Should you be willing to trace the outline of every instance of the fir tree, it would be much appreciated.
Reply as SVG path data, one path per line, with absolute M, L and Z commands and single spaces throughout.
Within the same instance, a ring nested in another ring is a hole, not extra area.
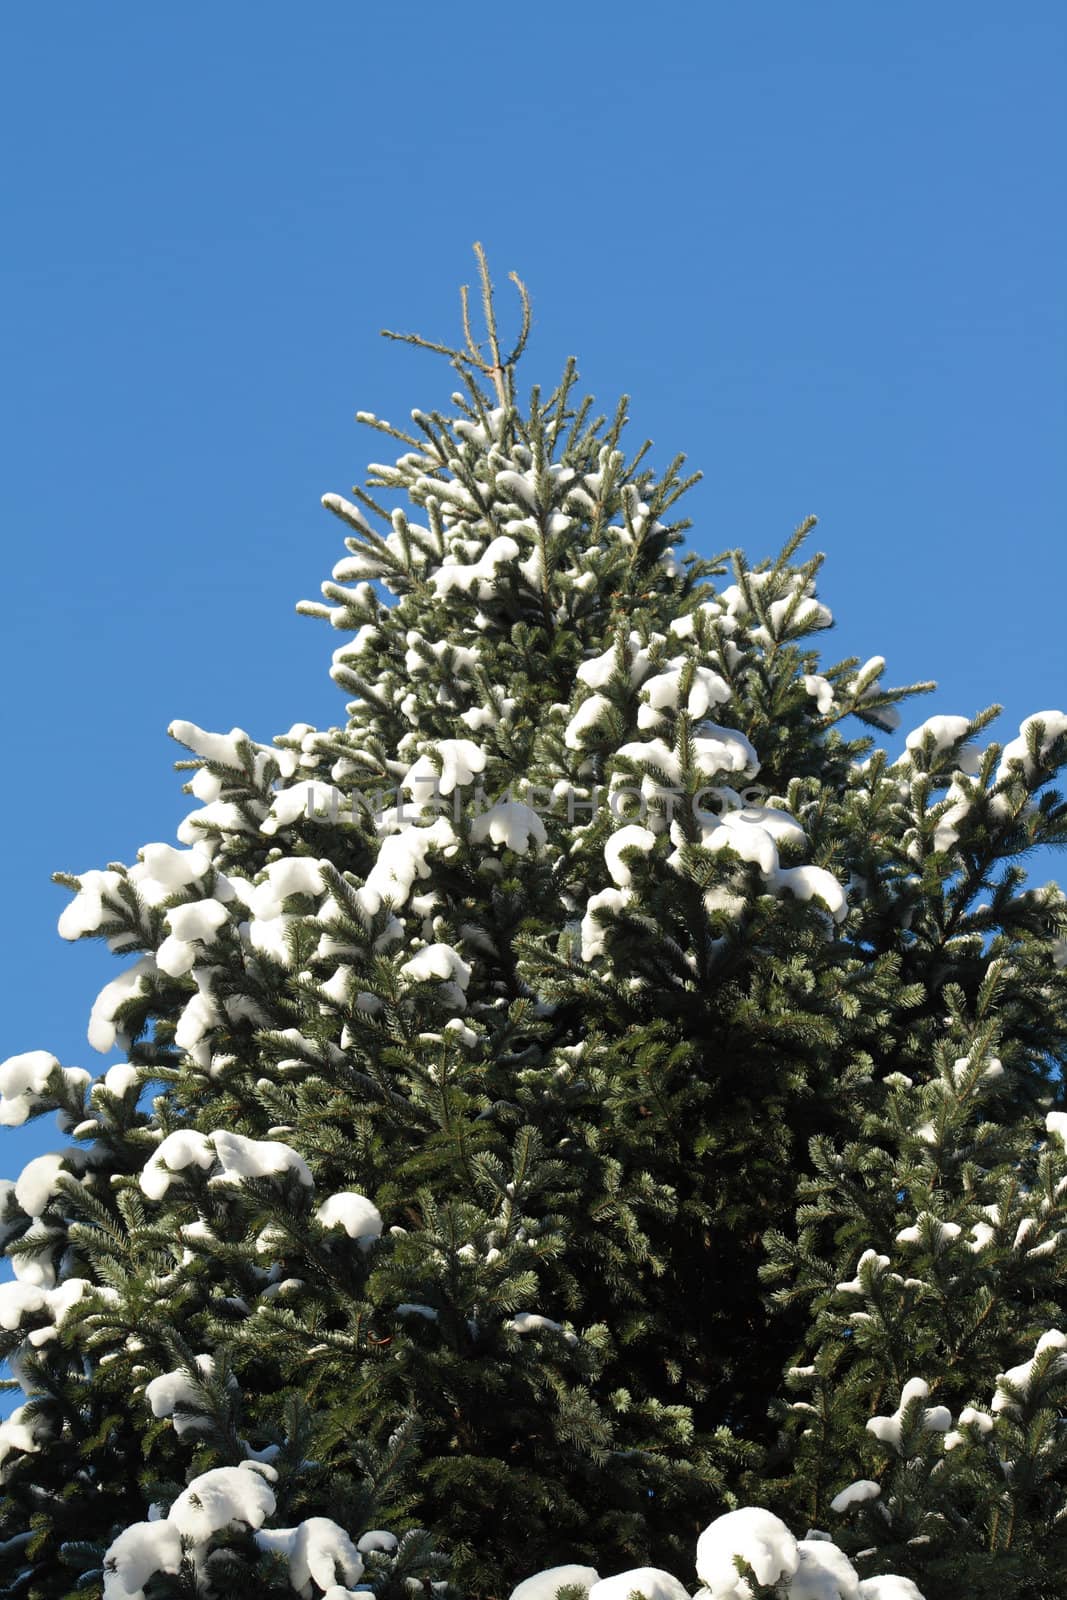
M 338 728 L 295 727 L 268 744 L 173 723 L 195 806 L 170 844 L 74 878 L 60 934 L 106 939 L 123 966 L 92 1008 L 90 1045 L 127 1056 L 98 1079 L 34 1049 L 0 1065 L 0 1122 L 56 1111 L 68 1143 L 5 1186 L 0 1217 L 16 1280 L 0 1287 L 0 1340 L 23 1404 L 0 1428 L 0 1593 L 14 1597 L 345 1596 L 359 1583 L 387 1600 L 420 1592 L 499 1597 L 540 1567 L 521 1600 L 594 1590 L 592 1600 L 678 1600 L 696 1570 L 709 1596 L 913 1597 L 1056 1596 L 1067 1564 L 1065 1486 L 1067 1113 L 1055 1110 L 1067 1017 L 1067 905 L 1058 889 L 1027 887 L 1021 859 L 1065 838 L 1067 809 L 1052 784 L 1067 754 L 1067 716 L 1040 712 L 1005 746 L 978 744 L 993 715 L 930 718 L 892 762 L 866 730 L 892 730 L 911 689 L 885 688 L 881 657 L 822 665 L 815 639 L 831 625 L 802 527 L 774 562 L 681 556 L 684 459 L 657 470 L 624 448 L 625 401 L 607 418 L 578 396 L 573 362 L 554 391 L 520 402 L 515 373 L 531 327 L 525 288 L 517 347 L 505 354 L 480 251 L 486 341 L 477 343 L 465 293 L 463 349 L 438 345 L 460 383 L 447 411 L 413 412 L 410 430 L 360 416 L 401 450 L 348 499 L 325 495 L 348 547 L 310 612 L 343 633 L 331 676 L 352 699 Z

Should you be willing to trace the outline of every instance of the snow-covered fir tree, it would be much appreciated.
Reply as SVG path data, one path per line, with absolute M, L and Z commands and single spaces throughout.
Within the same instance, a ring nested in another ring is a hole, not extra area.
M 14 1280 L 0 1285 L 1 1349 L 22 1402 L 0 1426 L 0 1594 L 21 1599 L 412 1596 L 684 1600 L 700 1583 L 704 1600 L 956 1600 L 1063 1596 L 1067 1566 L 1067 1120 L 1059 1072 L 1067 1025 L 1067 904 L 1058 888 L 1027 886 L 1020 861 L 1037 846 L 1064 842 L 1067 809 L 1052 784 L 1067 754 L 1067 715 L 1040 711 L 1004 744 L 988 742 L 992 712 L 926 720 L 894 761 L 874 744 L 916 690 L 884 687 L 882 658 L 823 663 L 818 647 L 831 622 L 799 533 L 772 563 L 682 556 L 682 458 L 656 469 L 624 445 L 625 404 L 607 419 L 577 395 L 573 363 L 554 390 L 520 399 L 515 370 L 530 328 L 526 295 L 517 349 L 504 354 L 481 256 L 486 341 L 450 350 L 458 392 L 402 429 L 363 415 L 393 446 L 351 500 L 325 495 L 348 547 L 310 612 L 340 632 L 331 675 L 352 700 L 337 728 L 294 727 L 268 744 L 175 721 L 194 807 L 171 843 L 73 878 L 59 933 L 107 940 L 120 966 L 91 1011 L 89 1045 L 127 1058 L 95 1079 L 32 1042 L 0 1066 L 0 1123 L 56 1112 L 65 1143 L 3 1186 L 0 1222 Z

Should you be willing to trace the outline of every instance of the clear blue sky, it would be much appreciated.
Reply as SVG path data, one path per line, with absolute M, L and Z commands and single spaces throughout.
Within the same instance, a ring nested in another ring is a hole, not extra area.
M 1060 0 L 889 5 L 764 3 L 467 5 L 290 3 L 6 6 L 0 27 L 2 171 L 3 696 L 6 733 L 0 1055 L 48 1047 L 66 1064 L 102 1068 L 84 1040 L 88 1006 L 115 966 L 95 945 L 65 946 L 53 931 L 65 897 L 48 875 L 133 858 L 140 843 L 169 838 L 185 809 L 165 728 L 175 716 L 267 739 L 299 719 L 326 726 L 344 713 L 326 670 L 336 635 L 293 613 L 341 553 L 337 524 L 317 504 L 323 490 L 345 491 L 382 444 L 352 422 L 357 407 L 393 417 L 445 402 L 453 375 L 433 358 L 378 339 L 382 325 L 450 337 L 474 238 L 484 240 L 499 278 L 516 267 L 534 291 L 536 324 L 526 376 L 550 384 L 570 351 L 603 401 L 632 392 L 635 431 L 654 437 L 659 461 L 682 449 L 707 476 L 690 501 L 698 550 L 741 544 L 756 561 L 813 510 L 829 560 L 822 594 L 840 619 L 830 656 L 885 654 L 893 682 L 936 676 L 943 686 L 915 715 L 1006 704 L 1005 738 L 1027 712 L 1064 704 L 1066 554 L 1064 109 L 1067 11 Z M 52 1120 L 2 1140 L 1 1173 L 59 1142 Z

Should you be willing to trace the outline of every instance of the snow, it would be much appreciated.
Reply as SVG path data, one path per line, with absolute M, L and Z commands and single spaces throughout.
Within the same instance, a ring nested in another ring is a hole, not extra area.
M 779 867 L 777 845 L 779 841 L 802 843 L 806 837 L 802 828 L 788 813 L 770 807 L 740 806 L 719 813 L 705 810 L 699 804 L 709 792 L 721 800 L 740 800 L 732 788 L 716 786 L 699 792 L 693 799 L 694 814 L 701 822 L 703 830 L 700 842 L 704 848 L 713 851 L 732 849 L 742 860 L 757 864 L 772 890 L 790 882 Z M 743 908 L 744 902 L 721 888 L 709 892 L 704 899 L 709 910 L 724 910 L 730 915 Z M 682 851 L 686 838 L 679 824 L 673 823 L 670 836 L 678 849 L 667 861 L 678 870 L 682 870 Z
M 179 1231 L 182 1242 L 198 1244 L 209 1244 L 217 1242 L 217 1236 L 211 1227 L 201 1217 L 195 1221 L 181 1225 Z
M 210 1061 L 210 1051 L 205 1042 L 220 1018 L 209 988 L 207 974 L 199 971 L 194 974 L 198 983 L 198 993 L 190 997 L 182 1011 L 175 1029 L 175 1043 L 179 1049 L 188 1053 L 200 1065 L 206 1067 Z
M 952 715 L 937 715 L 931 717 L 906 735 L 905 744 L 907 751 L 921 751 L 928 738 L 932 740 L 935 755 L 953 747 L 965 738 L 971 725 L 967 717 Z
M 1054 1137 L 1058 1137 L 1067 1153 L 1067 1112 L 1050 1112 L 1046 1115 L 1045 1126 L 1047 1133 Z
M 1036 713 L 1026 718 L 1020 726 L 1019 737 L 1004 745 L 997 771 L 998 782 L 1009 775 L 1011 762 L 1018 760 L 1021 764 L 1026 777 L 1031 780 L 1035 775 L 1034 764 L 1028 752 L 1028 737 L 1040 723 L 1044 727 L 1038 746 L 1040 760 L 1045 760 L 1053 742 L 1067 732 L 1067 715 L 1057 710 L 1049 710 Z
M 713 625 L 724 635 L 729 636 L 735 634 L 739 625 L 737 616 L 725 609 L 722 597 L 698 604 L 691 612 L 687 613 L 671 622 L 669 631 L 679 638 L 689 638 L 693 636 L 698 619 Z M 735 586 L 731 586 L 730 592 L 740 595 Z
M 205 831 L 213 829 L 222 833 L 249 832 L 253 827 L 237 804 L 220 800 L 216 800 L 205 805 L 185 817 L 176 829 L 176 836 L 181 842 L 194 847 L 199 842 L 205 842 Z
M 990 1224 L 983 1222 L 976 1222 L 970 1229 L 973 1240 L 965 1242 L 965 1247 L 974 1253 L 978 1253 L 989 1245 L 995 1237 L 995 1230 Z
M 858 1600 L 859 1588 L 858 1574 L 844 1553 L 833 1543 L 826 1539 L 808 1539 L 797 1542 L 798 1565 L 786 1592 L 788 1600 Z
M 230 896 L 246 909 L 250 907 L 255 890 L 255 886 L 248 879 L 239 875 L 235 875 L 226 879 L 227 890 Z M 224 898 L 220 891 L 218 898 Z
M 714 1521 L 699 1536 L 696 1553 L 697 1573 L 712 1600 L 741 1600 L 750 1592 L 747 1583 L 743 1584 L 733 1560 L 736 1555 L 748 1562 L 761 1584 L 771 1585 L 792 1577 L 798 1566 L 797 1543 L 787 1526 L 776 1516 L 763 1508 L 746 1507 L 725 1514 Z
M 1009 1385 L 1023 1396 L 1027 1398 L 1032 1379 L 1035 1363 L 1047 1350 L 1067 1350 L 1067 1335 L 1055 1328 L 1045 1332 L 1038 1340 L 1033 1358 L 997 1375 L 997 1385 L 991 1408 L 994 1413 L 1018 1411 L 1019 1405 L 1004 1385 Z M 1052 1370 L 1058 1373 L 1067 1369 L 1067 1355 L 1060 1354 L 1051 1362 Z
M 425 804 L 439 795 L 446 796 L 454 792 L 455 788 L 468 785 L 476 775 L 485 769 L 486 761 L 484 750 L 472 741 L 464 739 L 442 739 L 433 747 L 439 759 L 440 771 L 428 752 L 424 752 L 409 768 L 400 785 L 402 791 L 410 794 L 415 803 Z
M 248 734 L 236 727 L 227 735 L 207 732 L 191 722 L 178 720 L 171 723 L 168 730 L 170 736 L 187 747 L 203 760 L 243 772 L 244 766 L 238 747 L 251 744 Z
M 192 944 L 181 941 L 171 936 L 167 936 L 156 950 L 156 963 L 159 969 L 169 976 L 177 978 L 189 972 L 195 964 L 197 955 L 196 947 Z
M 607 927 L 598 921 L 596 913 L 600 911 L 622 912 L 629 906 L 632 896 L 628 890 L 607 888 L 590 896 L 581 925 L 581 939 L 582 959 L 588 962 L 604 952 Z
M 180 850 L 165 843 L 151 843 L 142 847 L 139 853 L 146 877 L 172 893 L 187 887 L 203 878 L 211 867 L 210 854 L 202 841 L 190 849 Z M 194 778 L 210 776 L 200 769 Z M 204 799 L 204 795 L 198 794 L 198 798 Z M 209 797 L 217 799 L 217 793 Z
M 596 1581 L 588 1591 L 588 1600 L 627 1600 L 635 1592 L 643 1596 L 643 1600 L 689 1600 L 688 1592 L 678 1580 L 664 1570 L 650 1567 L 639 1567 Z
M 354 636 L 336 649 L 332 655 L 333 666 L 340 666 L 351 660 L 356 659 L 381 637 L 381 629 L 376 626 L 368 624 L 360 627 Z M 287 774 L 283 765 L 283 775 L 291 775 L 291 772 Z
M 576 1334 L 569 1330 L 565 1330 L 559 1323 L 538 1313 L 521 1312 L 504 1322 L 503 1327 L 520 1335 L 541 1331 L 548 1331 L 561 1333 L 568 1344 L 574 1344 L 578 1342 Z
M 545 587 L 545 572 L 543 551 L 538 543 L 533 549 L 528 559 L 518 563 L 518 569 L 531 589 L 540 593 Z M 560 519 L 556 514 L 549 518 L 550 524 L 557 524 L 556 528 L 550 527 L 549 532 L 561 531 L 558 525 L 560 521 L 565 522 L 567 527 L 571 525 L 569 519 Z
M 349 604 L 358 603 L 355 599 L 363 585 L 359 580 L 375 579 L 384 576 L 388 570 L 387 562 L 376 555 L 368 552 L 351 554 L 335 563 L 332 573 L 333 579 L 340 581 L 356 581 L 356 589 L 345 593 L 346 602 L 330 611 L 330 622 L 335 627 L 343 627 L 349 615 Z M 337 590 L 329 590 L 330 598 L 337 597 Z
M 328 1197 L 318 1208 L 315 1214 L 317 1222 L 325 1229 L 343 1229 L 350 1238 L 369 1242 L 381 1235 L 383 1223 L 379 1209 L 365 1196 L 355 1192 L 338 1192 Z
M 480 728 L 496 726 L 500 719 L 498 714 L 494 709 L 487 706 L 475 706 L 460 714 L 459 719 L 472 731 L 476 731 Z M 514 707 L 515 701 L 509 701 L 510 706 Z
M 180 1530 L 167 1520 L 135 1523 L 123 1531 L 109 1546 L 104 1559 L 103 1600 L 144 1600 L 144 1587 L 157 1573 L 178 1574 L 183 1555 Z
M 287 1296 L 303 1288 L 305 1279 L 290 1277 L 285 1279 L 273 1282 L 263 1289 L 259 1297 L 261 1302 L 269 1302 L 281 1296 Z M 246 1304 L 243 1309 L 248 1309 Z
M 949 1222 L 944 1222 L 925 1211 L 919 1214 L 915 1224 L 899 1231 L 896 1236 L 896 1242 L 909 1245 L 927 1242 L 935 1253 L 939 1252 L 945 1244 L 953 1242 L 960 1236 L 961 1230 L 959 1225 Z
M 632 876 L 630 868 L 622 858 L 624 852 L 634 850 L 646 854 L 654 848 L 657 836 L 648 829 L 635 824 L 622 827 L 613 834 L 604 846 L 604 857 L 611 878 L 618 887 L 627 888 L 632 884 Z
M 804 674 L 801 680 L 804 688 L 808 695 L 815 699 L 817 712 L 821 715 L 827 715 L 832 709 L 834 701 L 834 689 L 830 681 L 823 676 L 815 674 Z
M 665 711 L 678 712 L 681 699 L 681 682 L 688 665 L 683 659 L 645 681 L 642 690 L 643 701 L 638 713 L 638 726 L 642 728 L 654 726 L 661 721 Z M 716 673 L 706 667 L 698 666 L 692 669 L 692 682 L 686 699 L 685 710 L 691 718 L 702 718 L 714 705 L 724 703 L 731 698 L 730 686 Z
M 484 423 L 475 423 L 462 419 L 453 422 L 452 427 L 457 436 L 467 442 L 483 449 L 489 445 L 491 439 L 499 439 L 502 421 L 505 413 L 503 408 L 495 408 L 487 413 L 488 430 Z
M 220 797 L 224 786 L 222 779 L 207 768 L 203 767 L 197 769 L 192 775 L 189 782 L 189 787 L 194 796 L 205 804 L 213 802 Z
M 363 1571 L 362 1556 L 344 1529 L 329 1518 L 313 1516 L 290 1529 L 263 1530 L 256 1534 L 256 1542 L 261 1549 L 279 1554 L 288 1561 L 290 1584 L 304 1600 L 310 1600 L 314 1585 L 327 1591 L 340 1580 L 344 1586 L 358 1583 Z
M 213 944 L 220 930 L 231 920 L 226 906 L 214 897 L 188 902 L 169 909 L 164 916 L 172 932 L 156 950 L 156 962 L 160 969 L 172 976 L 178 977 L 192 969 L 198 955 L 197 944 Z
M 31 1113 L 48 1102 L 41 1102 L 51 1073 L 59 1067 L 58 1058 L 45 1051 L 37 1050 L 12 1056 L 0 1064 L 0 1126 L 17 1126 L 23 1124 Z
M 498 587 L 497 569 L 506 564 L 518 561 L 521 554 L 520 546 L 510 536 L 502 535 L 495 538 L 487 545 L 478 561 L 468 564 L 446 561 L 430 575 L 429 581 L 439 596 L 448 595 L 454 588 L 466 593 L 473 590 L 478 600 L 490 600 Z
M 336 788 L 320 781 L 305 779 L 298 784 L 276 790 L 272 796 L 269 815 L 261 822 L 259 832 L 272 837 L 281 829 L 290 827 L 301 817 L 314 818 L 320 822 L 336 823 L 339 819 L 344 798 Z M 242 820 L 240 827 L 247 826 Z
M 154 957 L 145 956 L 123 972 L 100 992 L 92 1008 L 87 1035 L 90 1044 L 97 1052 L 106 1054 L 115 1047 L 119 1031 L 115 1015 L 124 1003 L 145 992 L 148 978 L 157 970 Z
M 594 693 L 583 701 L 567 725 L 564 734 L 564 744 L 568 749 L 579 750 L 585 747 L 586 741 L 585 736 L 604 715 L 611 710 L 611 703 L 606 697 Z
M 68 1154 L 77 1155 L 76 1151 L 44 1154 L 30 1161 L 23 1169 L 15 1185 L 15 1198 L 20 1208 L 33 1218 L 41 1217 L 56 1191 L 57 1177 L 66 1170 L 64 1163 Z
M 197 1426 L 198 1417 L 174 1413 L 180 1405 L 185 1412 L 201 1410 L 202 1392 L 200 1386 L 189 1372 L 179 1368 L 159 1375 L 145 1386 L 145 1398 L 155 1418 L 173 1417 L 174 1431 L 179 1435 Z M 202 1377 L 212 1378 L 216 1369 L 213 1356 L 203 1354 L 194 1357 L 195 1367 Z
M 240 1522 L 256 1530 L 275 1509 L 275 1496 L 260 1474 L 240 1467 L 222 1467 L 197 1476 L 175 1500 L 167 1516 L 134 1524 L 120 1533 L 105 1552 L 103 1600 L 144 1600 L 144 1586 L 158 1573 L 177 1574 L 184 1555 L 183 1540 L 187 1542 L 195 1565 L 209 1539 Z
M 41 1250 L 28 1253 L 23 1252 L 9 1257 L 10 1264 L 14 1277 L 18 1282 L 49 1290 L 54 1287 L 56 1280 L 56 1273 L 53 1261 L 53 1251 L 49 1246 Z
M 165 1196 L 173 1176 L 192 1166 L 205 1170 L 215 1163 L 215 1151 L 208 1136 L 194 1130 L 178 1130 L 166 1136 L 150 1157 L 140 1175 L 139 1185 L 146 1198 L 157 1201 Z
M 49 1325 L 34 1330 L 28 1336 L 30 1343 L 38 1348 L 50 1341 L 65 1321 L 71 1310 L 88 1290 L 95 1287 L 82 1278 L 70 1278 L 54 1288 L 55 1274 L 51 1269 L 43 1269 L 36 1280 L 21 1280 L 0 1284 L 0 1327 L 14 1332 L 26 1317 L 47 1314 L 51 1320 Z M 118 1298 L 115 1291 L 96 1287 L 97 1293 L 113 1301 Z
M 372 531 L 366 518 L 359 507 L 343 497 L 334 493 L 328 493 L 321 496 L 321 505 L 364 533 Z
M 585 661 L 577 667 L 576 677 L 578 681 L 594 689 L 602 688 L 619 673 L 618 648 L 614 645 L 600 655 Z M 636 687 L 646 675 L 649 669 L 648 649 L 642 646 L 640 635 L 635 631 L 630 631 L 628 643 L 630 655 L 629 675 L 631 686 Z M 663 635 L 651 634 L 649 644 L 664 643 Z
M 615 676 L 617 669 L 617 649 L 613 646 L 600 655 L 585 661 L 577 668 L 576 677 L 578 681 L 594 689 L 602 688 Z
M 778 844 L 785 843 L 801 845 L 806 843 L 807 837 L 802 826 L 791 814 L 778 808 L 756 805 L 745 805 L 725 811 L 720 820 L 723 824 L 739 828 L 742 824 L 761 828 Z M 735 795 L 735 791 L 727 788 L 723 792 L 728 798 Z
M 338 966 L 338 970 L 334 971 L 333 978 L 329 978 L 319 987 L 329 1000 L 333 1000 L 334 1005 L 347 1005 L 349 1001 L 349 991 L 352 986 L 352 968 L 348 966 Z
M 5 1481 L 7 1474 L 6 1458 L 16 1451 L 26 1454 L 37 1453 L 41 1449 L 37 1431 L 43 1427 L 44 1419 L 39 1416 L 24 1422 L 27 1406 L 19 1406 L 13 1410 L 8 1418 L 0 1422 L 0 1485 Z
M 848 916 L 848 907 L 845 889 L 827 869 L 812 865 L 801 865 L 790 868 L 779 868 L 774 877 L 774 887 L 779 890 L 786 890 L 800 900 L 808 901 L 814 898 L 822 900 L 836 923 L 841 923 Z
M 732 615 L 746 615 L 751 609 L 745 587 L 740 584 L 732 584 L 725 587 L 719 594 L 717 603 L 720 608 L 724 608 Z M 750 571 L 745 574 L 745 581 L 749 590 L 758 590 L 771 576 L 770 571 Z M 708 604 L 714 606 L 716 601 Z
M 167 1519 L 184 1537 L 199 1545 L 235 1523 L 243 1523 L 254 1529 L 258 1529 L 275 1508 L 275 1496 L 260 1473 L 242 1467 L 223 1467 L 210 1470 L 194 1479 L 172 1504 Z
M 9 1332 L 17 1329 L 26 1317 L 43 1313 L 48 1307 L 47 1292 L 37 1286 L 19 1281 L 0 1282 L 0 1327 Z
M 923 1594 L 909 1578 L 888 1574 L 869 1578 L 861 1581 L 858 1590 L 858 1600 L 923 1600 Z
M 863 684 L 865 693 L 876 692 L 876 680 L 884 673 L 886 666 L 886 660 L 883 656 L 877 655 L 866 660 L 860 667 L 852 680 L 853 685 Z
M 105 895 L 116 897 L 123 878 L 116 872 L 92 869 L 78 877 L 79 888 L 74 898 L 61 914 L 57 925 L 60 936 L 67 940 L 73 940 L 96 933 L 103 924 L 113 919 L 115 914 L 103 905 Z
M 974 1427 L 978 1434 L 984 1436 L 991 1432 L 994 1426 L 994 1417 L 969 1406 L 962 1409 L 957 1420 L 957 1429 L 945 1434 L 944 1449 L 948 1451 L 966 1443 L 968 1437 L 959 1430 L 968 1427 Z
M 369 1530 L 361 1536 L 356 1545 L 357 1549 L 363 1556 L 376 1551 L 390 1556 L 396 1551 L 399 1542 L 397 1536 L 388 1530 Z
M 663 773 L 668 782 L 675 783 L 681 781 L 682 771 L 680 759 L 662 739 L 654 739 L 644 742 L 630 742 L 619 747 L 617 755 L 642 766 L 654 768 Z M 613 778 L 613 784 L 624 782 L 624 775 L 618 772 Z
M 860 1480 L 853 1482 L 837 1494 L 831 1502 L 830 1509 L 836 1513 L 841 1514 L 855 1504 L 861 1504 L 878 1498 L 881 1493 L 880 1485 L 872 1480 Z
M 704 847 L 713 851 L 730 848 L 744 860 L 758 865 L 763 875 L 774 882 L 778 871 L 778 854 L 774 839 L 766 829 L 750 820 L 743 811 L 727 811 L 721 818 L 714 821 L 712 827 L 704 833 L 702 841 Z
M 861 1254 L 857 1266 L 856 1276 L 852 1280 L 836 1283 L 837 1292 L 861 1294 L 866 1292 L 862 1280 L 865 1268 L 869 1268 L 872 1276 L 877 1275 L 885 1271 L 890 1266 L 890 1258 L 868 1249 Z
M 745 735 L 736 730 L 723 728 L 711 723 L 699 723 L 695 729 L 692 744 L 695 765 L 704 775 L 713 776 L 722 771 L 754 776 L 759 772 L 760 764 L 756 751 Z
M 91 1284 L 88 1280 L 81 1278 L 68 1278 L 56 1287 L 47 1291 L 48 1310 L 56 1326 L 61 1327 L 72 1309 L 86 1293 L 91 1291 L 112 1303 L 118 1301 L 118 1292 L 107 1287 Z
M 449 944 L 435 943 L 426 946 L 400 968 L 401 974 L 414 982 L 419 982 L 437 979 L 456 982 L 464 991 L 469 983 L 472 969 Z
M 477 502 L 464 484 L 457 480 L 426 476 L 421 476 L 416 479 L 414 487 L 420 494 L 453 503 L 445 509 L 454 513 L 477 511 Z M 403 481 L 395 469 L 371 463 L 369 472 L 383 476 L 392 475 L 395 481 Z M 401 461 L 419 460 L 419 456 L 409 456 Z
M 273 915 L 268 919 L 252 918 L 248 924 L 248 936 L 252 949 L 283 967 L 291 967 L 292 957 L 288 937 L 289 931 L 299 920 L 295 915 Z
M 513 498 L 519 500 L 528 508 L 534 510 L 538 508 L 537 482 L 535 473 L 531 472 L 520 473 L 509 469 L 498 471 L 496 478 L 496 487 L 502 493 L 510 493 Z
M 866 1423 L 867 1430 L 883 1443 L 899 1454 L 902 1442 L 904 1413 L 913 1402 L 926 1398 L 929 1394 L 929 1385 L 918 1377 L 907 1381 L 902 1388 L 900 1402 L 896 1412 L 888 1416 L 875 1416 Z M 951 1426 L 951 1414 L 945 1406 L 924 1408 L 921 1413 L 921 1427 L 930 1431 L 946 1432 Z
M 954 1061 L 952 1068 L 952 1075 L 957 1088 L 961 1087 L 973 1069 L 974 1063 L 970 1056 L 958 1058 Z M 991 1058 L 980 1075 L 980 1079 L 989 1082 L 1002 1078 L 1004 1074 L 1003 1063 L 997 1058 Z
M 271 1255 L 284 1254 L 287 1248 L 289 1235 L 286 1230 L 274 1224 L 267 1224 L 259 1233 L 254 1242 L 255 1252 L 260 1255 Z
M 547 840 L 547 832 L 539 815 L 530 806 L 518 801 L 499 801 L 474 820 L 470 833 L 472 843 L 482 843 L 489 840 L 523 855 L 527 854 L 532 841 L 535 848 L 543 847 Z
M 205 943 L 213 942 L 222 926 L 229 920 L 229 914 L 225 906 L 212 897 L 171 907 L 164 915 L 175 938 L 184 942 L 201 941 Z
M 941 812 L 935 823 L 932 843 L 934 850 L 942 852 L 949 850 L 958 842 L 960 828 L 971 810 L 972 796 L 954 780 L 944 796 L 935 803 L 939 806 L 948 804 L 948 809 Z
M 347 1004 L 353 975 L 353 969 L 345 965 L 339 965 L 330 979 L 320 985 L 323 994 L 337 1006 L 343 1006 Z
M 811 597 L 801 598 L 792 611 L 788 624 L 790 631 L 801 629 L 820 629 L 832 626 L 833 620 L 832 614 L 826 606 Z M 767 612 L 773 636 L 778 637 L 788 614 L 794 606 L 794 596 L 790 595 L 769 603 Z M 755 633 L 762 633 L 763 629 L 756 629 Z
M 291 1172 L 303 1186 L 313 1187 L 313 1178 L 305 1161 L 295 1150 L 278 1140 L 254 1140 L 227 1130 L 216 1130 L 210 1136 L 223 1171 L 213 1182 L 223 1181 L 238 1184 L 246 1181 L 284 1175 Z
M 591 1567 L 575 1564 L 565 1564 L 541 1571 L 520 1582 L 511 1593 L 509 1600 L 555 1600 L 560 1588 L 567 1586 L 579 1586 L 588 1591 L 600 1581 L 598 1573 Z
M 705 715 L 714 705 L 726 703 L 731 697 L 732 692 L 730 686 L 719 674 L 704 666 L 698 666 L 694 671 L 692 684 L 686 706 L 687 713 L 690 717 L 699 718 Z
M 456 644 L 453 640 L 446 638 L 431 643 L 418 630 L 412 629 L 406 633 L 407 648 L 404 661 L 405 671 L 409 677 L 430 671 L 435 661 L 444 663 L 449 678 L 472 677 L 478 665 L 479 659 L 477 650 Z

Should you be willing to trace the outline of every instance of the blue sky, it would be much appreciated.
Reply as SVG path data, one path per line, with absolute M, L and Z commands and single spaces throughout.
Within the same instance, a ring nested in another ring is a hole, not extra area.
M 8 758 L 0 796 L 6 906 L 0 984 L 0 1055 L 47 1047 L 69 1065 L 104 1066 L 84 1041 L 88 1007 L 115 964 L 93 945 L 65 946 L 54 932 L 65 897 L 48 875 L 133 858 L 140 843 L 169 838 L 186 809 L 165 728 L 175 716 L 267 739 L 299 719 L 326 726 L 344 713 L 326 670 L 336 635 L 293 613 L 341 553 L 337 524 L 317 504 L 323 490 L 345 491 L 383 447 L 352 421 L 357 407 L 393 417 L 446 402 L 453 375 L 433 358 L 378 339 L 382 325 L 451 338 L 473 239 L 484 240 L 499 279 L 516 267 L 531 285 L 537 318 L 525 375 L 549 385 L 570 352 L 604 403 L 631 392 L 635 433 L 653 437 L 660 462 L 682 449 L 707 476 L 691 498 L 695 548 L 770 555 L 809 511 L 829 557 L 822 592 L 839 619 L 829 656 L 885 654 L 892 682 L 935 676 L 943 686 L 914 716 L 1006 704 L 1005 738 L 1027 712 L 1064 704 L 1065 298 L 1062 95 L 1067 15 L 1059 0 L 861 6 L 839 3 L 488 6 L 268 4 L 7 7 L 2 24 L 3 217 L 2 510 L 6 603 L 1 644 Z M 48 1124 L 6 1136 L 0 1173 L 59 1141 Z

